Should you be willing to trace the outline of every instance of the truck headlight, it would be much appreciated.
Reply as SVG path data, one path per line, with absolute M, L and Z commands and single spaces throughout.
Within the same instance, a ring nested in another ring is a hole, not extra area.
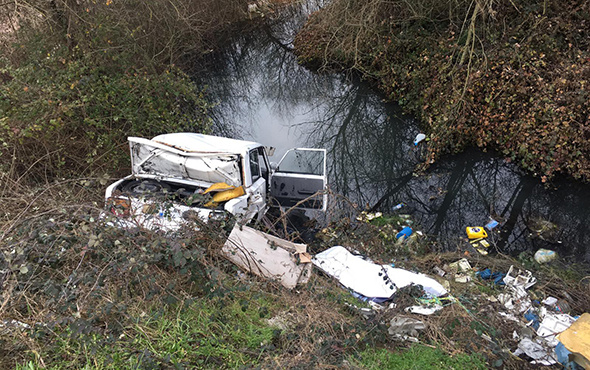
M 208 217 L 210 221 L 221 221 L 226 219 L 227 217 L 227 213 L 226 211 L 218 210 L 214 210 L 209 213 Z
M 131 201 L 126 198 L 121 198 L 111 197 L 106 200 L 107 209 L 109 209 L 111 213 L 118 217 L 129 217 L 131 213 Z

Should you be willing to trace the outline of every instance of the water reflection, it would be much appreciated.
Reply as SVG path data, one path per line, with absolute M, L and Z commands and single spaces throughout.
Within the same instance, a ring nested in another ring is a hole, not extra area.
M 573 183 L 559 182 L 556 189 L 547 189 L 536 179 L 522 174 L 517 167 L 489 154 L 473 151 L 444 159 L 431 168 L 425 176 L 413 176 L 412 171 L 420 158 L 420 147 L 414 148 L 411 141 L 419 131 L 413 119 L 402 115 L 395 105 L 385 103 L 362 81 L 340 74 L 325 75 L 313 73 L 298 65 L 290 47 L 294 31 L 305 12 L 295 13 L 287 22 L 281 21 L 238 38 L 221 53 L 211 56 L 211 69 L 197 73 L 200 82 L 207 85 L 210 96 L 219 103 L 214 112 L 216 133 L 223 135 L 254 140 L 277 148 L 274 162 L 289 148 L 298 146 L 327 148 L 329 157 L 328 165 L 331 188 L 355 202 L 362 208 L 386 211 L 399 202 L 405 203 L 424 232 L 439 238 L 441 249 L 451 249 L 464 242 L 465 226 L 481 226 L 492 218 L 502 222 L 494 239 L 499 250 L 514 253 L 543 247 L 558 250 L 562 254 L 583 257 L 590 262 L 590 252 L 586 251 L 590 238 L 586 229 L 590 213 L 590 187 Z M 529 237 L 530 230 L 526 225 L 537 219 L 549 220 L 560 227 L 550 242 Z

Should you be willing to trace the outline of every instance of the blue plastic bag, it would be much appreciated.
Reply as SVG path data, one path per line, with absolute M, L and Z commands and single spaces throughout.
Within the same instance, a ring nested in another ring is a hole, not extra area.
M 396 239 L 401 239 L 399 238 L 407 239 L 411 234 L 412 236 L 413 231 L 410 226 L 406 226 L 396 235 Z

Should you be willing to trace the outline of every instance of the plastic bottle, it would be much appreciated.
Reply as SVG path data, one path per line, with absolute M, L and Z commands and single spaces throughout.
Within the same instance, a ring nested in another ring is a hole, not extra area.
M 392 207 L 392 211 L 396 211 L 402 208 L 405 205 L 402 203 L 397 204 L 396 206 Z
M 426 138 L 426 135 L 422 133 L 419 133 L 416 137 L 413 143 L 414 145 L 415 146 L 416 146 L 422 141 Z

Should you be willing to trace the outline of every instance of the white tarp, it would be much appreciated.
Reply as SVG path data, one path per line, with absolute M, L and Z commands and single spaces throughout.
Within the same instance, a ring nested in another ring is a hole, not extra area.
M 341 284 L 357 293 L 370 298 L 389 298 L 400 288 L 413 284 L 423 286 L 426 293 L 432 296 L 440 296 L 447 293 L 444 287 L 435 280 L 425 275 L 411 272 L 406 270 L 392 267 L 388 265 L 379 265 L 351 253 L 342 246 L 335 246 L 315 256 L 312 260 L 313 264 L 329 275 L 339 280 Z

